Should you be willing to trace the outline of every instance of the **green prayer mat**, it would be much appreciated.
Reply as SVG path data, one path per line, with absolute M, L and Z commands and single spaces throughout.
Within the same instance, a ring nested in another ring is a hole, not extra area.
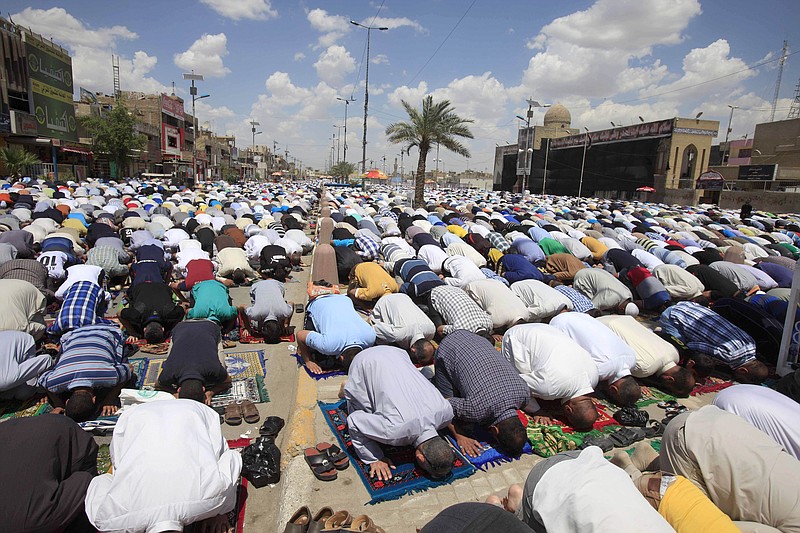
M 97 466 L 98 474 L 111 473 L 112 464 L 109 444 L 104 444 L 99 447 L 97 458 Z

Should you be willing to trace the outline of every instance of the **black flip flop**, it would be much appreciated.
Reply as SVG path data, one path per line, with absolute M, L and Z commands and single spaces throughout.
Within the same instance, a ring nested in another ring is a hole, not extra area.
M 338 475 L 333 463 L 329 458 L 327 454 L 321 452 L 315 448 L 309 448 L 304 450 L 304 456 L 306 461 L 315 477 L 322 481 L 332 481 L 337 479 Z
M 604 452 L 610 451 L 614 448 L 614 444 L 607 436 L 603 435 L 593 435 L 586 438 L 580 446 L 579 449 L 584 449 L 590 446 L 597 446 Z
M 637 428 L 624 427 L 609 435 L 609 439 L 613 443 L 615 447 L 625 448 L 645 438 L 645 434 L 644 430 Z

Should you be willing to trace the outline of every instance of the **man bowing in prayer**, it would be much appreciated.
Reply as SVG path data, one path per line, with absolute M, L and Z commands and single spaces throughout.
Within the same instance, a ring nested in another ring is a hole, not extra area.
M 442 479 L 450 473 L 454 459 L 453 449 L 437 432 L 452 422 L 453 409 L 431 383 L 414 367 L 405 351 L 399 348 L 388 346 L 377 346 L 362 351 L 355 356 L 349 368 L 347 381 L 343 388 L 344 396 L 348 402 L 348 427 L 355 450 L 361 460 L 370 465 L 370 476 L 383 480 L 391 479 L 394 466 L 384 455 L 381 444 L 396 446 L 414 446 L 416 463 L 433 478 Z

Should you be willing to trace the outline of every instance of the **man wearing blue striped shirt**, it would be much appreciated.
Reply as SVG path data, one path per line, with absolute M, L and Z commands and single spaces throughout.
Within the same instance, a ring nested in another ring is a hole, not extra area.
M 118 397 L 121 389 L 130 379 L 132 375 L 131 367 L 123 356 L 124 338 L 122 330 L 116 325 L 97 324 L 79 328 L 63 335 L 61 341 L 61 351 L 54 367 L 40 376 L 39 384 L 47 390 L 51 404 L 57 409 L 62 410 L 69 417 L 79 422 L 93 418 L 97 414 L 108 416 L 113 415 L 117 410 Z

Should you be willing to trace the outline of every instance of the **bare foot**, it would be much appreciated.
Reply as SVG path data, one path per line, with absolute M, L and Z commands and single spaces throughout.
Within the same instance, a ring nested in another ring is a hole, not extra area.
M 516 513 L 520 506 L 522 501 L 523 493 L 523 487 L 518 484 L 514 484 L 509 487 L 507 499 L 506 497 L 504 508 L 511 513 Z
M 500 507 L 504 507 L 501 499 L 496 495 L 492 494 L 486 499 L 485 503 L 493 505 Z
M 45 404 L 48 400 L 46 396 L 39 399 L 36 404 L 38 406 Z

